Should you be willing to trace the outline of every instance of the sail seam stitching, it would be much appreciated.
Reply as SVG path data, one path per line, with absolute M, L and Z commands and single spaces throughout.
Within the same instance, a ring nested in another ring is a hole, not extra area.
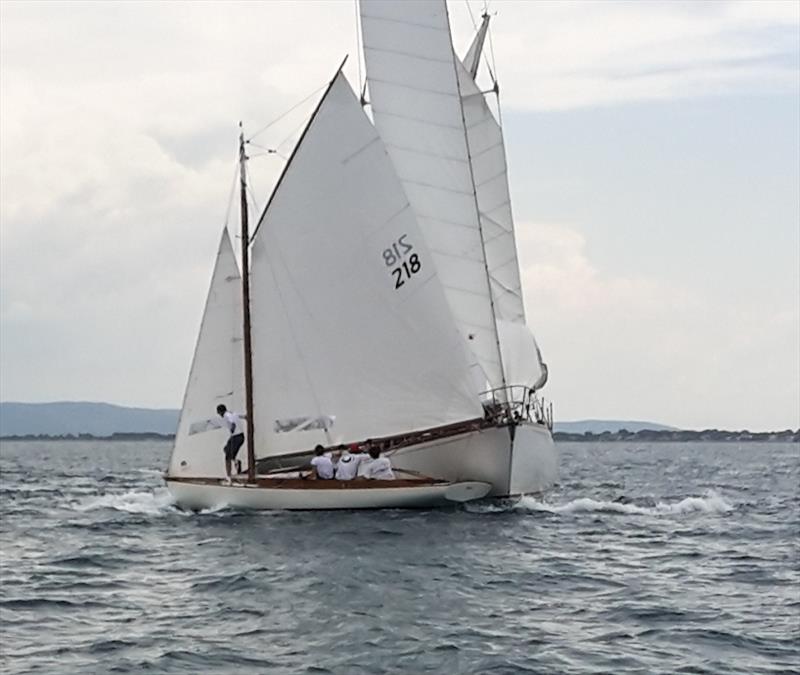
M 430 94 L 441 96 L 450 99 L 457 98 L 456 94 L 445 92 L 439 90 L 402 83 L 403 82 L 388 80 L 374 77 L 369 79 L 370 83 L 375 83 L 398 87 L 404 89 L 415 91 L 421 91 Z
M 455 126 L 438 122 L 435 122 L 412 116 L 395 113 L 385 110 L 381 110 L 381 108 L 373 103 L 372 106 L 374 114 L 384 115 L 407 120 L 440 128 L 453 130 L 458 132 L 459 128 Z M 387 142 L 387 146 L 392 144 Z
M 364 50 L 369 50 L 377 52 L 384 52 L 423 61 L 428 61 L 438 63 L 446 64 L 449 62 L 445 59 L 441 59 L 432 57 L 418 55 L 400 50 L 391 49 L 383 47 L 376 47 L 365 44 L 363 46 Z
M 362 12 L 361 14 L 362 24 L 364 19 L 369 19 L 371 20 L 395 23 L 423 28 L 440 32 L 444 32 L 444 29 L 426 24 L 424 24 L 397 19 L 367 14 Z

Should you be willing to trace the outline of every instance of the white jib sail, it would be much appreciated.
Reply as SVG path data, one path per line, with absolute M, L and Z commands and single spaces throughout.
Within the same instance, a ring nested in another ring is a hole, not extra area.
M 525 318 L 510 198 L 506 160 L 502 130 L 493 115 L 484 97 L 464 65 L 459 62 L 457 67 L 470 151 L 470 158 L 474 179 L 486 260 L 497 319 L 515 322 L 524 322 Z
M 384 2 L 380 0 L 360 0 L 360 13 L 369 95 L 374 121 L 402 183 L 432 254 L 452 312 L 459 328 L 492 386 L 501 386 L 503 379 L 477 208 L 458 81 L 445 0 L 427 0 L 415 2 Z
M 349 442 L 423 429 L 483 416 L 477 392 L 470 375 L 468 356 L 449 309 L 431 255 L 380 138 L 362 110 L 358 100 L 340 72 L 332 82 L 276 188 L 254 237 L 251 267 L 255 438 L 259 458 L 312 449 L 315 443 Z
M 488 27 L 489 16 L 484 16 L 482 24 L 462 64 L 457 67 L 471 155 L 470 155 L 484 240 L 484 247 L 493 298 L 505 377 L 508 384 L 540 388 L 547 380 L 547 369 L 533 335 L 528 326 L 512 327 L 507 324 L 525 324 L 525 314 L 511 205 L 504 141 L 502 129 L 492 113 L 484 95 L 474 81 L 481 49 Z
M 485 12 L 482 17 L 482 22 L 463 60 L 463 64 L 474 80 L 476 77 L 485 40 L 488 31 L 490 15 Z
M 242 296 L 241 277 L 227 230 L 222 234 L 190 372 L 168 472 L 170 476 L 225 477 L 223 448 L 229 432 L 217 424 L 216 408 L 220 403 L 237 412 L 242 412 L 244 404 L 244 379 L 242 333 Z

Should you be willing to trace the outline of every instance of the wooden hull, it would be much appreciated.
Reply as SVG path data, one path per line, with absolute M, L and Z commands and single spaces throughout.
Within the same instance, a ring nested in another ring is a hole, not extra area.
M 226 484 L 220 481 L 204 479 L 172 479 L 166 477 L 167 485 L 177 504 L 183 508 L 194 510 L 213 509 L 225 507 L 261 510 L 326 510 L 349 509 L 416 508 L 432 508 L 485 497 L 491 489 L 490 484 L 472 481 L 453 483 L 410 481 L 370 481 L 369 485 L 354 488 L 335 481 L 305 481 L 303 486 L 294 487 L 287 482 L 261 480 L 258 484 L 250 485 L 243 483 Z

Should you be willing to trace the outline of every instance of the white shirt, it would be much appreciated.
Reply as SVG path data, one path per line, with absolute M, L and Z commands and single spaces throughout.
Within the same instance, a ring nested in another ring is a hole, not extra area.
M 335 477 L 339 480 L 352 480 L 357 476 L 359 467 L 364 457 L 362 453 L 352 454 L 345 450 L 342 454 L 336 465 L 335 472 Z
M 364 474 L 367 478 L 374 479 L 390 480 L 396 478 L 392 470 L 390 460 L 386 457 L 380 457 L 368 463 Z
M 223 416 L 225 426 L 232 435 L 240 434 L 243 433 L 243 428 L 239 414 L 231 411 L 226 411 Z
M 332 479 L 334 476 L 334 469 L 333 464 L 329 456 L 325 455 L 315 456 L 310 463 L 312 467 L 316 468 L 316 471 L 319 478 L 326 479 Z

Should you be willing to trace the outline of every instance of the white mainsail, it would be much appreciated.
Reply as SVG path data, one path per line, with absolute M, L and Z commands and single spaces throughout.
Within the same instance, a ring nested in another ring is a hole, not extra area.
M 383 144 L 343 76 L 339 73 L 322 99 L 271 198 L 253 239 L 251 273 L 255 442 L 260 458 L 311 449 L 317 442 L 329 444 L 409 432 L 479 417 L 483 414 L 469 368 L 469 358 L 451 314 L 431 254 Z
M 503 384 L 503 375 L 475 190 L 456 65 L 462 66 L 453 52 L 445 0 L 391 3 L 380 0 L 360 0 L 360 14 L 370 103 L 375 124 L 386 147 L 432 253 L 454 318 L 490 385 L 494 388 Z
M 227 230 L 223 229 L 213 273 L 190 372 L 168 472 L 172 476 L 225 477 L 223 449 L 228 431 L 216 426 L 214 417 L 216 406 L 222 404 L 235 411 L 242 411 L 244 403 L 243 386 L 244 381 L 242 335 L 242 301 L 241 278 Z

